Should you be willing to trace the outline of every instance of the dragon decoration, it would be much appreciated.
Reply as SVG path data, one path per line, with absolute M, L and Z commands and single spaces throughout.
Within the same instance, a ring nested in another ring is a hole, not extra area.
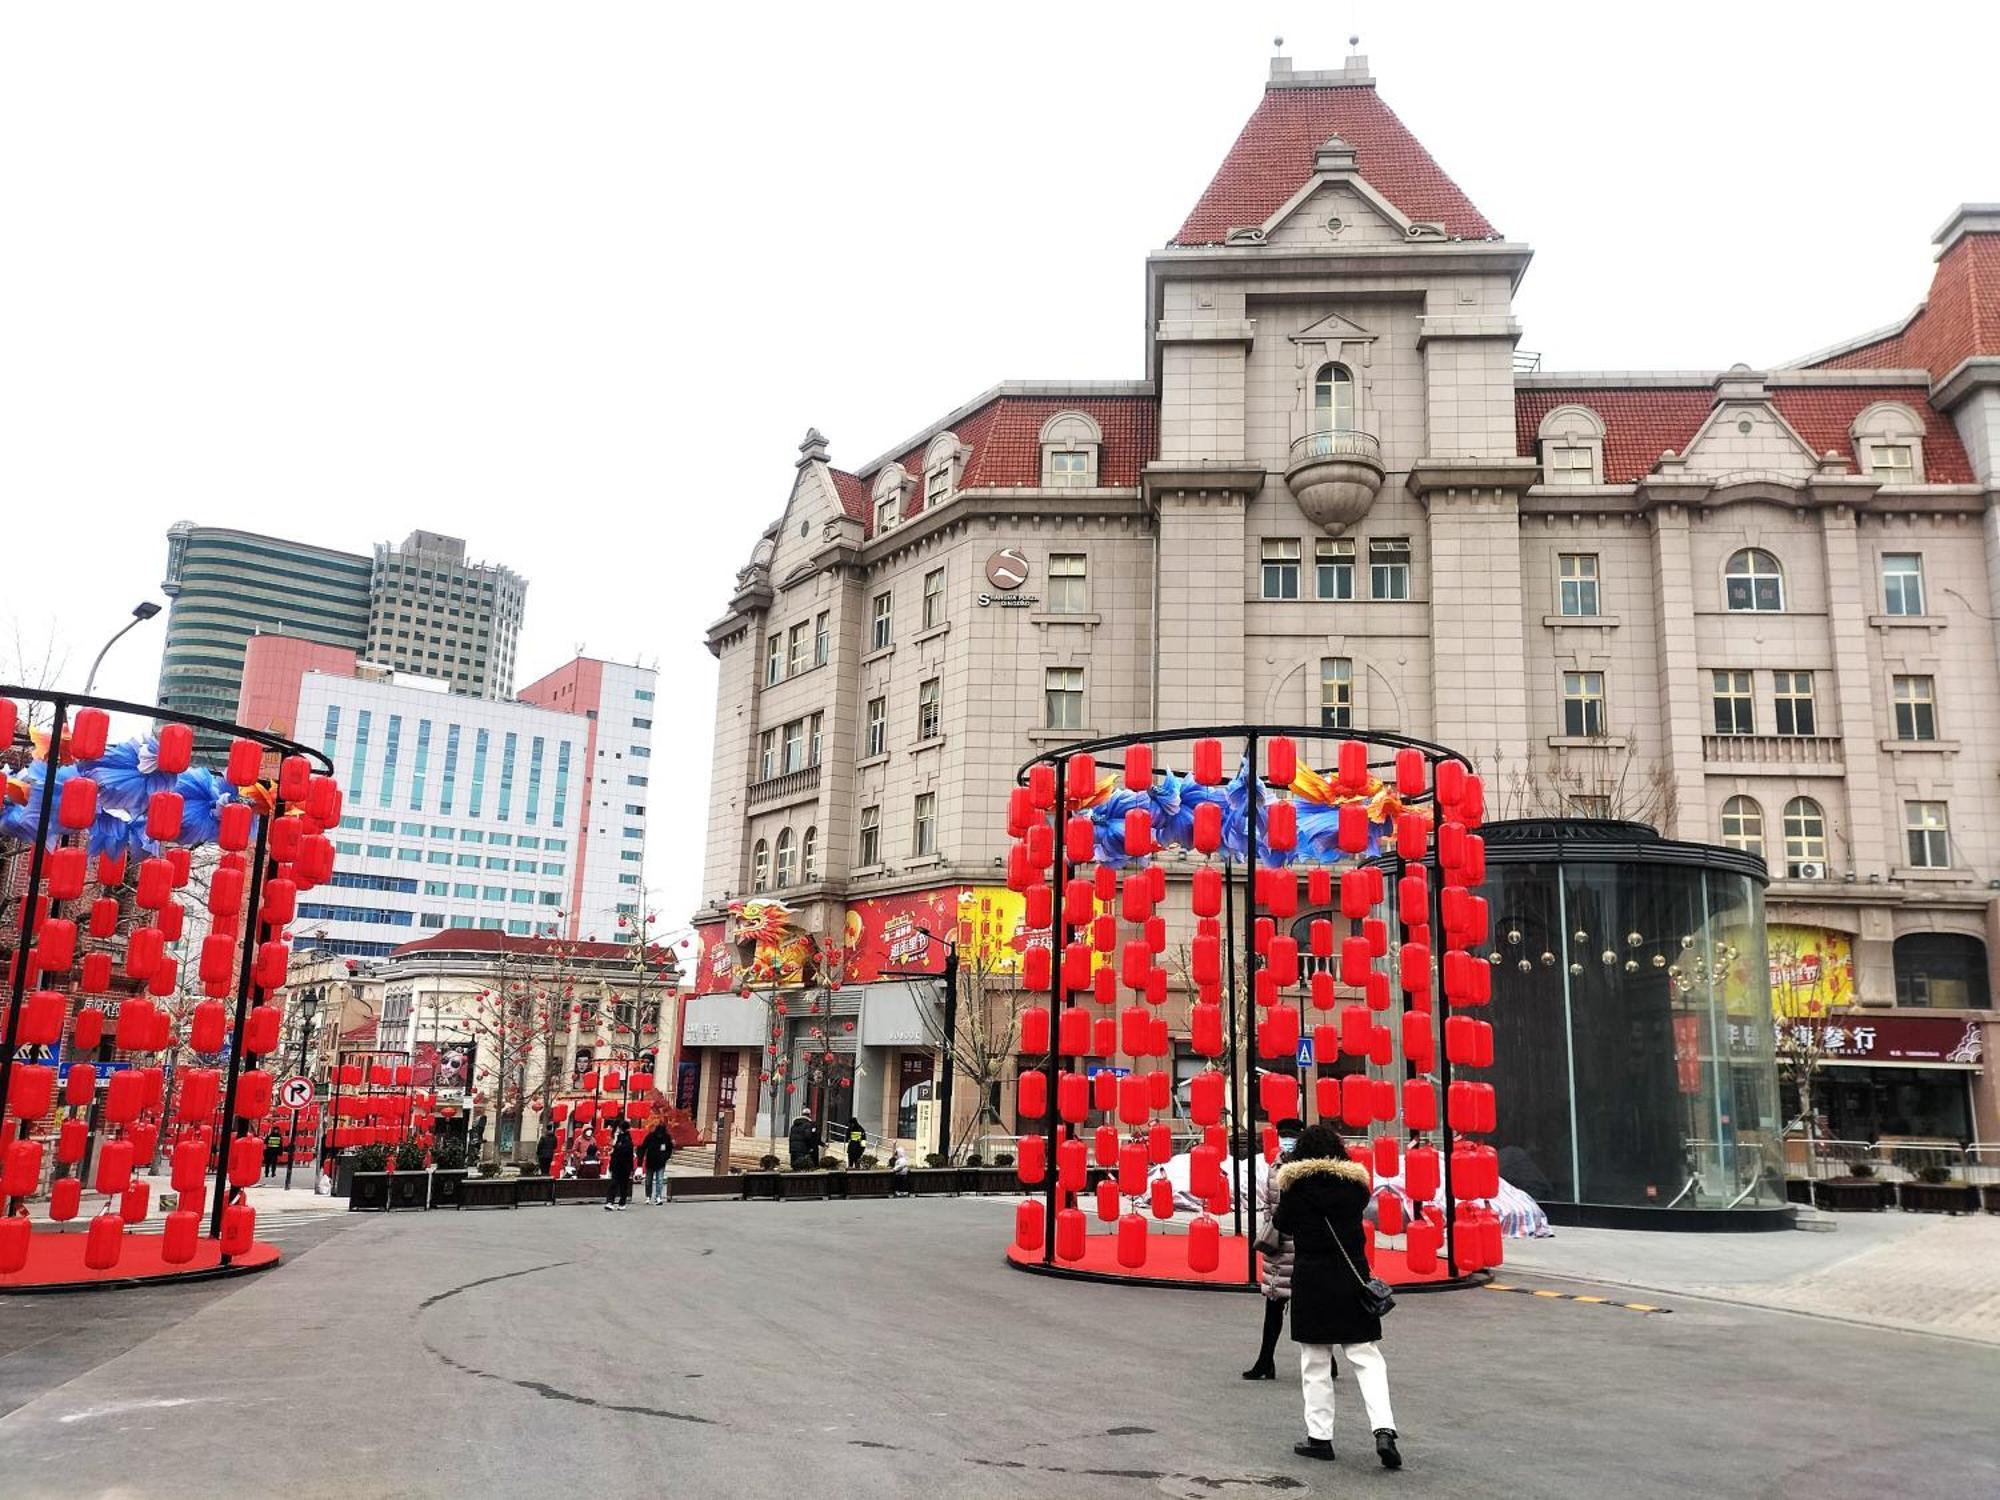
M 783 901 L 758 898 L 732 902 L 728 907 L 729 921 L 728 939 L 739 955 L 734 977 L 739 990 L 747 991 L 752 988 L 809 986 L 817 982 L 821 949 L 813 935 L 798 928 L 794 911 Z
M 212 771 L 195 766 L 177 773 L 159 769 L 157 738 L 136 738 L 111 745 L 96 759 L 70 762 L 66 735 L 55 773 L 55 795 L 79 775 L 97 783 L 96 815 L 86 837 L 90 858 L 116 868 L 128 858 L 141 859 L 160 854 L 163 844 L 147 835 L 147 810 L 154 793 L 171 790 L 183 798 L 181 830 L 169 843 L 196 847 L 217 837 L 221 809 L 233 801 L 244 801 L 263 814 L 273 806 L 270 786 L 261 782 L 239 789 Z M 46 730 L 30 730 L 34 758 L 23 768 L 7 771 L 0 789 L 0 838 L 31 845 L 35 838 L 41 797 L 49 774 L 49 744 Z M 46 843 L 52 848 L 66 831 L 51 817 Z
M 1229 783 L 1209 787 L 1165 769 L 1157 773 L 1147 790 L 1130 790 L 1116 773 L 1100 776 L 1092 797 L 1071 807 L 1071 812 L 1089 815 L 1095 826 L 1095 859 L 1115 869 L 1136 862 L 1126 847 L 1126 816 L 1141 808 L 1151 815 L 1153 843 L 1160 849 L 1192 849 L 1195 809 L 1204 804 L 1219 804 L 1223 811 L 1221 854 L 1238 860 L 1248 857 L 1250 765 L 1246 757 Z M 1342 792 L 1334 783 L 1302 761 L 1289 788 L 1297 811 L 1297 840 L 1292 850 L 1271 850 L 1265 826 L 1270 799 L 1260 796 L 1257 813 L 1258 857 L 1263 864 L 1321 864 L 1343 858 L 1338 839 L 1340 807 L 1359 800 L 1367 806 L 1370 857 L 1394 851 L 1396 819 L 1406 806 L 1392 785 L 1371 776 L 1359 792 Z

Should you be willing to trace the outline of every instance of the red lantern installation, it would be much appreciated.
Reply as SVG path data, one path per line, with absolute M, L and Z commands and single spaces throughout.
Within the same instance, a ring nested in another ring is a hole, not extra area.
M 1390 1235 L 1402 1234 L 1404 1226 L 1402 1199 L 1394 1192 L 1383 1192 L 1377 1199 L 1378 1230 L 1381 1234 Z
M 256 741 L 239 738 L 232 742 L 227 758 L 225 776 L 232 785 L 239 787 L 250 785 L 259 779 L 264 751 L 263 746 Z
M 273 1086 L 273 1074 L 259 1070 L 248 1069 L 239 1074 L 234 1112 L 240 1118 L 250 1120 L 260 1119 L 270 1112 Z
M 1405 1254 L 1406 1262 L 1413 1273 L 1427 1275 L 1435 1271 L 1438 1264 L 1438 1251 L 1441 1237 L 1438 1222 L 1428 1219 L 1416 1219 L 1407 1224 Z
M 113 1268 L 121 1258 L 124 1222 L 116 1213 L 105 1212 L 94 1217 L 87 1232 L 84 1264 L 91 1270 L 107 1270 Z
M 1100 1221 L 1108 1223 L 1116 1220 L 1121 1213 L 1122 1205 L 1117 1179 L 1107 1178 L 1099 1182 L 1096 1192 L 1096 1212 Z
M 136 1180 L 129 1184 L 120 1197 L 118 1214 L 128 1225 L 143 1222 L 147 1216 L 150 1205 L 150 1186 L 146 1181 Z
M 1147 1245 L 1147 1233 L 1145 1219 L 1137 1213 L 1130 1213 L 1120 1219 L 1117 1232 L 1117 1255 L 1119 1264 L 1126 1269 L 1137 1269 L 1145 1264 Z
M 65 1121 L 58 1131 L 56 1158 L 58 1162 L 67 1165 L 81 1161 L 88 1142 L 87 1126 L 83 1120 Z
M 1071 1138 L 1061 1141 L 1057 1151 L 1057 1172 L 1058 1186 L 1063 1192 L 1075 1193 L 1083 1191 L 1087 1178 L 1087 1149 L 1080 1139 Z
M 7 1112 L 24 1120 L 36 1120 L 48 1112 L 53 1093 L 54 1069 L 45 1065 L 17 1063 L 13 1070 L 8 1087 Z
M 68 1177 L 51 1184 L 48 1216 L 52 1222 L 66 1222 L 75 1218 L 79 1214 L 83 1184 L 80 1178 Z
M 1089 1083 L 1085 1076 L 1079 1073 L 1067 1072 L 1059 1075 L 1057 1080 L 1058 1096 L 1058 1113 L 1062 1120 L 1071 1124 L 1081 1123 L 1088 1116 L 1090 1108 Z
M 86 1107 L 94 1098 L 96 1079 L 95 1068 L 88 1064 L 78 1063 L 71 1066 L 64 1080 L 63 1099 L 65 1104 L 72 1107 Z
M 85 708 L 78 711 L 73 720 L 69 735 L 69 753 L 77 762 L 100 759 L 106 751 L 109 727 L 108 713 L 97 708 Z
M 1072 1261 L 1080 1260 L 1084 1256 L 1087 1230 L 1085 1216 L 1082 1211 L 1074 1208 L 1064 1208 L 1056 1214 L 1056 1254 L 1061 1260 Z
M 1167 1219 L 1173 1216 L 1175 1209 L 1172 1183 L 1163 1175 L 1153 1181 L 1150 1188 L 1150 1206 L 1153 1216 L 1158 1219 Z
M 1441 1181 L 1439 1156 L 1435 1148 L 1427 1146 L 1413 1147 L 1406 1155 L 1405 1168 L 1405 1184 L 1408 1195 L 1418 1203 L 1428 1203 L 1436 1194 Z
M 248 1202 L 238 1202 L 224 1209 L 221 1240 L 222 1253 L 229 1256 L 240 1256 L 249 1252 L 254 1241 L 255 1211 Z
M 1219 1071 L 1209 1070 L 1195 1076 L 1189 1086 L 1189 1105 L 1190 1117 L 1195 1124 L 1206 1126 L 1220 1123 L 1225 1094 L 1225 1075 Z M 1196 1196 L 1207 1196 L 1204 1192 Z
M 168 1214 L 165 1219 L 162 1240 L 162 1259 L 168 1264 L 185 1264 L 193 1259 L 199 1233 L 200 1213 L 182 1209 Z
M 1187 1251 L 1190 1270 L 1198 1274 L 1206 1274 L 1215 1271 L 1219 1265 L 1219 1225 L 1217 1220 L 1204 1214 L 1189 1226 Z
M 9 1142 L 0 1156 L 0 1198 L 28 1197 L 38 1189 L 44 1151 L 43 1143 L 38 1140 L 15 1140 Z
M 277 1005 L 264 1004 L 252 1008 L 246 1018 L 244 1033 L 244 1048 L 246 1053 L 259 1056 L 267 1055 L 277 1049 L 282 1015 Z
M 51 1046 L 60 1039 L 66 1006 L 66 997 L 54 991 L 35 991 L 24 1000 L 15 1040 L 18 1046 Z
M 122 1139 L 103 1142 L 98 1152 L 94 1185 L 99 1193 L 114 1196 L 122 1192 L 131 1180 L 135 1154 L 131 1142 Z

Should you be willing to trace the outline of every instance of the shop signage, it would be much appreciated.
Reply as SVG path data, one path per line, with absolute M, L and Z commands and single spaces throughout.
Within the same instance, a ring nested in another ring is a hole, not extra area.
M 1824 1033 L 1820 1052 L 1825 1061 L 1835 1063 L 1884 1063 L 1977 1066 L 1982 1062 L 1982 1038 L 1978 1022 L 1954 1018 L 1862 1013 L 1828 1019 L 1783 1020 L 1775 1023 L 1777 1044 L 1808 1046 L 1815 1031 Z M 1739 1027 L 1732 1025 L 1732 1043 Z
M 985 564 L 985 576 L 995 592 L 977 594 L 975 602 L 981 607 L 1025 608 L 1040 602 L 1039 595 L 1016 593 L 1029 577 L 1029 564 L 1020 549 L 1009 547 L 992 554 Z

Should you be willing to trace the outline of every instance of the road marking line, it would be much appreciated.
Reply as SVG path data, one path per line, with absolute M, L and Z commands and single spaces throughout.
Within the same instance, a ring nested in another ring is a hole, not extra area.
M 1579 1303 L 1612 1307 L 1648 1314 L 1671 1314 L 1670 1308 L 1648 1304 L 1618 1302 L 1599 1295 L 1563 1293 L 1559 1291 L 1519 1286 L 1489 1281 L 1483 1289 L 1489 1291 L 1522 1294 L 1545 1300 L 1565 1300 Z

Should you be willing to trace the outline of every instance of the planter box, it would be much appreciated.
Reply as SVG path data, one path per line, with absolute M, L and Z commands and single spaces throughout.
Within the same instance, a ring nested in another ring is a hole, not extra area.
M 383 1211 L 389 1206 L 389 1174 L 385 1172 L 352 1172 L 347 1203 L 351 1211 Z
M 434 1209 L 458 1208 L 464 1183 L 469 1174 L 465 1169 L 436 1169 L 431 1172 L 429 1206 Z
M 334 1190 L 333 1197 L 351 1197 L 352 1181 L 356 1171 L 354 1158 L 350 1155 L 336 1157 Z
M 515 1179 L 517 1205 L 545 1205 L 553 1203 L 553 1180 L 544 1174 L 522 1175 Z
M 394 1210 L 428 1209 L 429 1204 L 429 1174 L 421 1170 L 403 1170 L 389 1175 L 387 1208 Z
M 1974 1190 L 1961 1183 L 1930 1184 L 1906 1181 L 1898 1186 L 1900 1205 L 1906 1211 L 1956 1214 L 1977 1211 L 1978 1197 Z
M 960 1189 L 960 1168 L 913 1168 L 908 1174 L 908 1182 L 911 1192 L 918 1196 L 955 1195 Z
M 515 1191 L 515 1179 L 500 1177 L 485 1178 L 469 1175 L 461 1187 L 458 1208 L 463 1209 L 496 1208 L 512 1208 L 517 1206 Z
M 1004 1167 L 982 1166 L 961 1168 L 961 1191 L 965 1193 L 986 1195 L 1011 1193 L 1015 1190 L 1018 1180 L 1013 1166 Z
M 779 1184 L 783 1173 L 759 1171 L 740 1174 L 743 1197 L 747 1200 L 776 1200 L 779 1194 Z
M 778 1188 L 777 1197 L 781 1201 L 821 1200 L 828 1196 L 829 1174 L 821 1171 L 802 1172 L 778 1174 Z
M 825 1179 L 826 1187 L 825 1196 L 830 1199 L 846 1199 L 849 1195 L 849 1170 L 844 1167 L 836 1169 L 827 1169 L 819 1174 Z
M 1804 1178 L 1786 1178 L 1786 1198 L 1788 1202 L 1796 1204 L 1810 1204 L 1812 1200 L 1812 1181 Z
M 1878 1211 L 1888 1206 L 1892 1192 L 1885 1184 L 1869 1179 L 1830 1179 L 1814 1183 L 1814 1201 L 1817 1207 L 1830 1211 Z
M 877 1199 L 890 1197 L 893 1185 L 892 1174 L 886 1170 L 858 1169 L 846 1173 L 846 1196 L 850 1199 Z
M 665 1179 L 668 1201 L 691 1199 L 740 1199 L 743 1195 L 743 1179 L 739 1176 L 727 1176 L 673 1177 Z
M 570 1179 L 557 1179 L 553 1181 L 553 1201 L 557 1203 L 586 1202 L 600 1203 L 604 1201 L 609 1187 L 608 1181 L 601 1178 L 579 1178 Z

